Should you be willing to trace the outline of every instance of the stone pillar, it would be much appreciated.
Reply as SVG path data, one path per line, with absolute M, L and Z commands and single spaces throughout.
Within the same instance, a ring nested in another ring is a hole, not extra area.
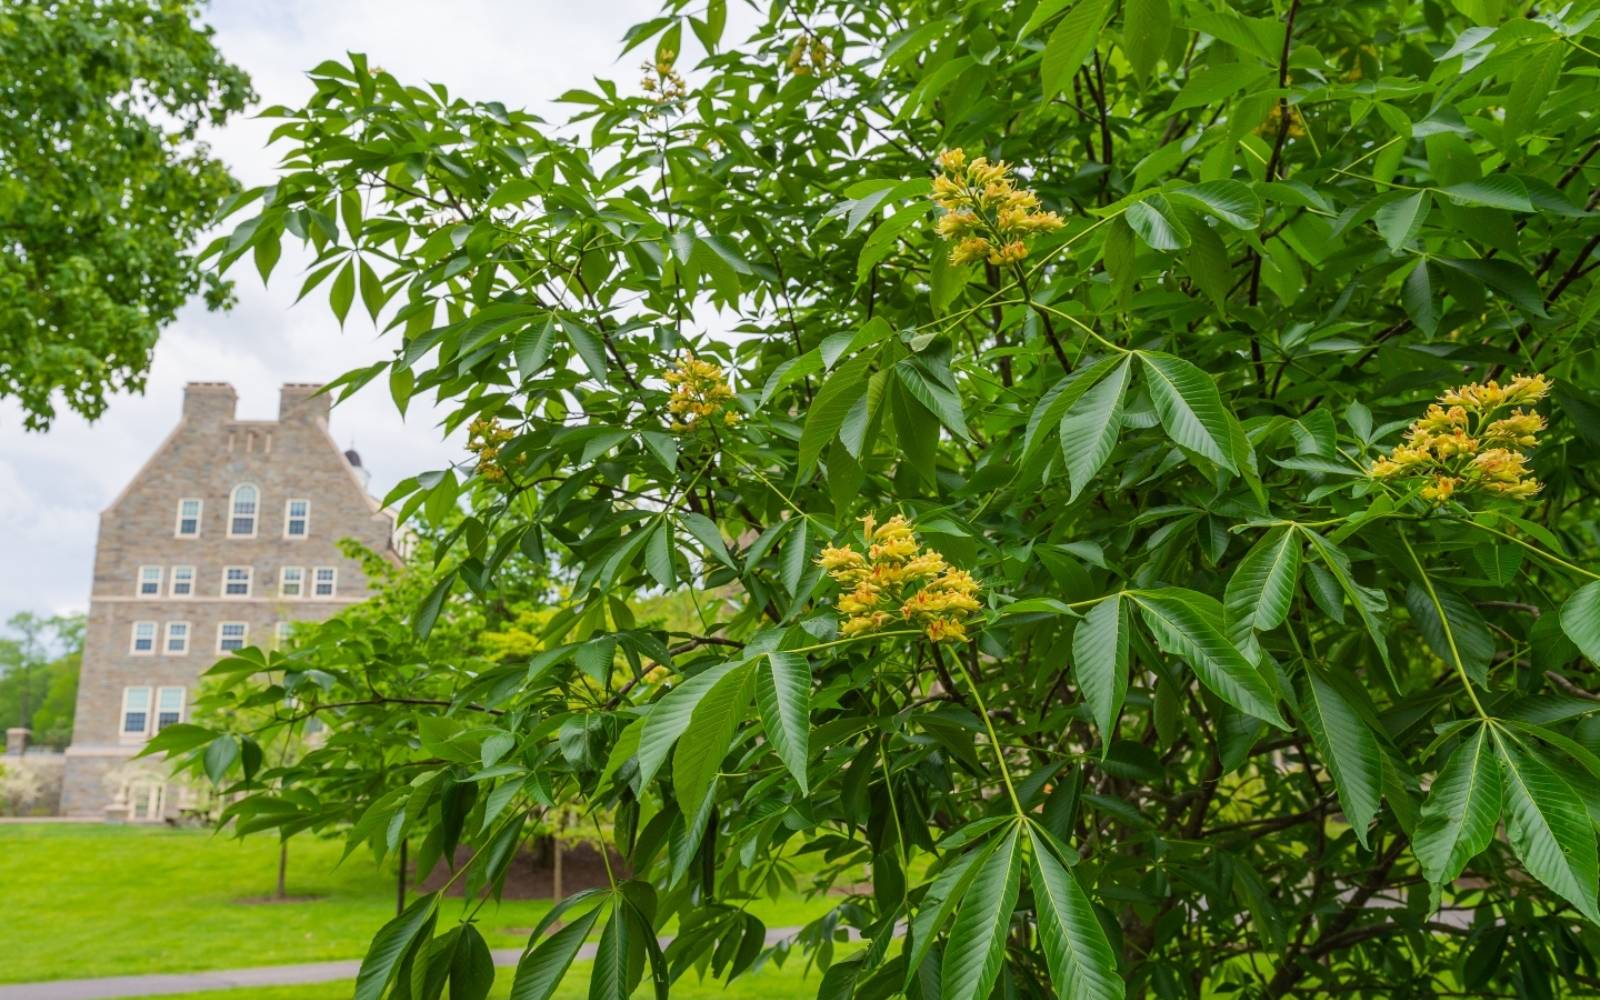
M 24 753 L 31 735 L 31 730 L 24 727 L 15 727 L 6 729 L 5 751 L 6 755 L 20 756 Z
M 185 384 L 183 410 L 184 418 L 194 425 L 219 424 L 231 421 L 235 418 L 237 395 L 233 387 L 227 383 L 213 382 L 193 382 Z
M 279 422 L 321 420 L 324 424 L 329 420 L 332 396 L 320 392 L 322 385 L 318 383 L 285 383 L 280 390 Z

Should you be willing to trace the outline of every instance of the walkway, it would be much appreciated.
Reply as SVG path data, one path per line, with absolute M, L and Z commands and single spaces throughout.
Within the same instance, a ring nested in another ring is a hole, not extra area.
M 310 984 L 355 979 L 361 962 L 352 960 L 188 973 L 127 976 L 0 985 L 0 1000 L 109 1000 L 119 998 L 167 995 L 240 988 Z M 496 967 L 515 966 L 522 953 L 520 949 L 499 949 L 492 952 Z M 800 928 L 768 929 L 765 941 L 769 946 L 796 935 Z M 583 945 L 577 959 L 592 959 L 598 944 L 591 942 Z

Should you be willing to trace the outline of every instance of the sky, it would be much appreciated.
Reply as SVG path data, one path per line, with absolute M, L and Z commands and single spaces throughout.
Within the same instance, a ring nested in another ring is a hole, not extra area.
M 162 334 L 144 395 L 120 395 L 93 425 L 63 410 L 47 434 L 25 432 L 17 405 L 0 399 L 0 621 L 24 610 L 47 614 L 86 610 L 99 516 L 178 420 L 184 382 L 228 381 L 238 389 L 240 418 L 275 419 L 278 387 L 285 382 L 323 381 L 388 355 L 363 310 L 353 309 L 342 334 L 321 297 L 293 306 L 304 260 L 287 248 L 268 288 L 247 265 L 232 271 L 239 303 L 229 312 L 211 313 L 194 303 Z M 324 60 L 358 50 L 405 81 L 443 83 L 460 96 L 525 107 L 556 123 L 567 116 L 551 99 L 598 76 L 631 80 L 639 52 L 618 59 L 626 28 L 655 14 L 658 0 L 594 0 L 578 4 L 553 0 L 274 0 L 213 0 L 206 17 L 225 56 L 251 74 L 261 105 L 298 105 L 312 90 L 303 73 Z M 404 420 L 396 413 L 381 381 L 334 409 L 330 428 L 341 446 L 357 448 L 372 476 L 371 490 L 380 497 L 399 479 L 460 457 L 459 443 L 442 440 L 435 412 L 416 400 Z M 205 137 L 245 186 L 271 182 L 278 154 L 264 146 L 273 123 L 240 117 Z

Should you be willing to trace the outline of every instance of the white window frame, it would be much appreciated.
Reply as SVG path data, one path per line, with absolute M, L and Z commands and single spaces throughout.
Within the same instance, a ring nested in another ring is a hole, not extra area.
M 138 569 L 136 580 L 136 598 L 155 600 L 161 598 L 165 579 L 164 567 L 157 565 L 141 565 Z M 153 592 L 145 592 L 146 575 L 153 570 L 155 588 Z
M 247 599 L 253 595 L 253 567 L 248 565 L 230 565 L 223 567 L 221 587 L 219 593 L 222 598 L 236 600 Z M 229 593 L 230 573 L 237 570 L 244 572 L 244 592 L 239 594 Z
M 240 649 L 245 648 L 248 644 L 248 623 L 240 621 L 224 621 L 218 623 L 217 632 L 216 652 L 220 654 L 237 651 L 224 648 L 223 644 L 225 630 L 230 626 L 238 626 L 240 630 Z
M 230 493 L 228 511 L 227 538 L 254 538 L 258 535 L 262 504 L 260 488 L 253 483 L 238 483 Z M 239 532 L 235 530 L 237 520 L 239 516 L 237 512 L 240 490 L 250 489 L 254 494 L 253 509 L 250 515 L 250 532 Z
M 121 742 L 141 742 L 147 738 L 154 714 L 155 691 L 147 685 L 124 686 L 118 721 L 118 735 Z M 142 727 L 136 731 L 127 729 L 128 716 L 130 712 L 130 697 L 133 691 L 143 691 L 146 703 L 142 710 L 145 716 Z
M 337 595 L 338 568 L 329 566 L 312 567 L 309 597 L 314 600 L 324 600 L 335 599 Z M 318 577 L 325 571 L 330 574 L 329 591 L 326 595 L 317 593 L 318 583 Z
M 201 536 L 203 528 L 203 517 L 204 503 L 203 498 L 186 497 L 179 499 L 174 527 L 174 538 L 197 538 Z M 185 533 L 181 530 L 184 519 L 184 505 L 188 503 L 193 503 L 197 506 L 194 518 L 196 530 L 192 533 Z
M 129 655 L 136 656 L 152 656 L 156 654 L 161 637 L 158 623 L 154 621 L 134 621 L 131 627 L 130 636 Z M 143 650 L 138 649 L 140 626 L 149 626 L 149 634 L 150 648 Z
M 162 655 L 169 656 L 183 656 L 188 654 L 193 631 L 191 623 L 187 621 L 168 621 L 165 627 L 165 633 L 161 648 Z M 181 627 L 182 631 L 181 642 L 181 648 L 173 649 L 174 627 Z
M 287 599 L 304 599 L 307 595 L 306 587 L 307 583 L 306 568 L 301 566 L 286 566 L 280 567 L 279 584 L 279 597 Z M 289 592 L 290 581 L 288 576 L 292 572 L 298 575 L 293 582 L 294 592 Z
M 288 540 L 303 540 L 309 537 L 310 509 L 310 500 L 306 498 L 289 498 L 285 504 L 283 537 Z M 303 531 L 297 535 L 290 532 L 290 527 L 293 520 L 292 509 L 295 504 L 304 504 L 306 512 L 298 518 L 302 523 Z
M 160 718 L 163 712 L 162 702 L 163 696 L 170 692 L 177 692 L 177 718 L 165 724 L 170 725 L 182 723 L 186 716 L 186 689 L 181 686 L 160 686 L 154 691 L 152 710 L 149 714 L 149 727 L 148 732 L 152 735 L 160 732 L 163 727 Z
M 293 622 L 286 620 L 280 620 L 275 623 L 274 632 L 275 648 L 282 648 L 291 636 Z
M 189 598 L 195 595 L 196 572 L 195 566 L 190 565 L 174 565 L 168 575 L 169 589 L 168 587 L 169 596 L 175 598 Z M 187 571 L 187 591 L 180 593 L 177 588 L 180 571 Z

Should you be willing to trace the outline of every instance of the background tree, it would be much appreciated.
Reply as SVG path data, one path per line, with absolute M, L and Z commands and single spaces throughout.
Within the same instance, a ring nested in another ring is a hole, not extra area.
M 198 291 L 212 309 L 228 304 L 229 285 L 197 264 L 194 246 L 238 185 L 196 136 L 202 124 L 220 125 L 253 99 L 249 79 L 216 51 L 194 0 L 20 0 L 0 9 L 0 252 L 0 394 L 19 400 L 29 429 L 45 430 L 56 413 L 56 393 L 71 410 L 93 420 L 104 411 L 108 391 L 141 390 L 159 332 Z
M 30 612 L 18 612 L 5 623 L 5 633 L 0 635 L 0 729 L 21 726 L 32 730 L 31 743 L 62 748 L 70 741 L 86 624 L 82 615 L 65 615 L 46 618 Z
M 823 967 L 822 997 L 1437 995 L 1457 991 L 1547 996 L 1596 984 L 1600 574 L 1596 574 L 1594 259 L 1600 236 L 1593 11 L 1526 12 L 1505 5 L 859 0 L 772 4 L 749 39 L 725 45 L 723 3 L 673 4 L 626 36 L 628 50 L 649 52 L 643 82 L 568 92 L 584 134 L 554 131 L 527 114 L 401 82 L 358 57 L 317 66 L 309 104 L 275 111 L 288 156 L 276 185 L 247 193 L 248 217 L 211 249 L 222 265 L 304 238 L 319 257 L 307 280 L 343 319 L 357 299 L 395 336 L 394 357 L 342 379 L 346 393 L 382 378 L 396 401 L 433 392 L 471 434 L 470 463 L 415 476 L 390 496 L 408 514 L 471 501 L 410 630 L 354 635 L 349 685 L 405 642 L 404 673 L 430 692 L 355 721 L 364 745 L 326 764 L 370 781 L 369 754 L 409 752 L 410 786 L 369 798 L 351 842 L 473 844 L 472 879 L 491 884 L 529 820 L 553 804 L 616 817 L 611 834 L 633 875 L 563 901 L 516 970 L 518 997 L 548 997 L 591 930 L 601 930 L 590 996 L 623 998 L 646 973 L 660 996 L 691 969 L 736 977 L 762 954 L 764 929 L 743 907 L 809 853 L 825 859 L 820 887 L 873 878 L 799 936 Z M 428 894 L 379 933 L 356 996 L 486 993 L 480 938 Z M 550 565 L 562 597 L 526 664 L 483 664 L 425 645 L 447 606 L 495 607 L 503 576 Z M 696 609 L 689 629 L 641 627 L 633 600 L 684 593 Z M 201 757 L 233 734 L 190 733 Z M 858 951 L 833 946 L 843 927 L 866 938 Z

